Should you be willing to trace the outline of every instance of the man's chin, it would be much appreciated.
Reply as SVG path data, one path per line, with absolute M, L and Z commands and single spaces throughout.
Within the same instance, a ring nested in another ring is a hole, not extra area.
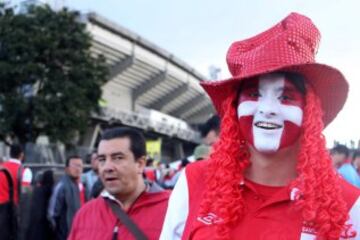
M 274 154 L 279 151 L 279 146 L 273 143 L 267 143 L 264 142 L 260 143 L 255 143 L 253 146 L 256 151 L 263 154 Z
M 116 195 L 120 193 L 121 192 L 118 188 L 110 187 L 105 186 L 105 190 L 111 194 L 112 195 Z
M 118 193 L 120 191 L 120 187 L 118 186 L 116 185 L 118 184 L 104 182 L 104 189 L 110 193 Z

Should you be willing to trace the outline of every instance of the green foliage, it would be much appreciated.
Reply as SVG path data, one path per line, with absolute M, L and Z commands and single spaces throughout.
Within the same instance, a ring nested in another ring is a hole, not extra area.
M 105 59 L 101 56 L 93 57 L 90 51 L 91 43 L 91 36 L 86 30 L 85 24 L 81 22 L 79 13 L 65 9 L 58 11 L 54 11 L 47 5 L 39 7 L 30 7 L 27 13 L 21 14 L 15 14 L 13 9 L 0 4 L 0 137 L 13 136 L 23 143 L 35 140 L 39 134 L 46 134 L 54 141 L 59 140 L 66 143 L 77 133 L 85 130 L 91 113 L 98 110 L 98 102 L 101 96 L 101 87 L 107 78 L 108 70 L 105 63 Z

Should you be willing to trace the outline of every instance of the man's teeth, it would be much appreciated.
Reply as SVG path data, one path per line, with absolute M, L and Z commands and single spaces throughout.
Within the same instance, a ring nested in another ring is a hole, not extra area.
M 266 122 L 259 122 L 255 123 L 255 126 L 258 127 L 268 129 L 274 129 L 281 128 L 281 126 L 277 124 Z

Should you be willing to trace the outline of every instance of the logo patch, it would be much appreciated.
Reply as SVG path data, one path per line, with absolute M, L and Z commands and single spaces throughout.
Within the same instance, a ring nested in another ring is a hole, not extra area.
M 197 220 L 205 224 L 206 225 L 210 225 L 221 222 L 222 220 L 222 219 L 218 217 L 218 216 L 213 213 L 208 213 L 207 215 L 203 216 L 199 216 L 198 215 Z

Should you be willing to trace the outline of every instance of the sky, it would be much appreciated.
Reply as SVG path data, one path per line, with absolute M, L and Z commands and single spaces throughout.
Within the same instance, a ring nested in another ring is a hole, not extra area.
M 343 143 L 349 143 L 351 139 L 357 142 L 360 138 L 360 129 L 357 125 L 360 121 L 360 114 L 358 108 L 360 101 L 360 82 L 358 78 L 360 69 L 360 1 L 356 0 L 293 0 L 289 1 L 279 0 L 224 0 L 220 1 L 210 0 L 115 0 L 48 0 L 53 4 L 64 5 L 82 12 L 92 11 L 127 28 L 178 57 L 208 77 L 208 67 L 213 65 L 221 68 L 220 78 L 226 78 L 230 76 L 226 66 L 225 57 L 228 48 L 232 42 L 248 38 L 265 30 L 282 20 L 291 12 L 297 12 L 310 17 L 321 32 L 322 38 L 316 61 L 338 68 L 345 76 L 349 82 L 350 88 L 348 99 L 343 109 L 336 118 L 324 131 L 329 147 L 333 145 L 335 139 Z

